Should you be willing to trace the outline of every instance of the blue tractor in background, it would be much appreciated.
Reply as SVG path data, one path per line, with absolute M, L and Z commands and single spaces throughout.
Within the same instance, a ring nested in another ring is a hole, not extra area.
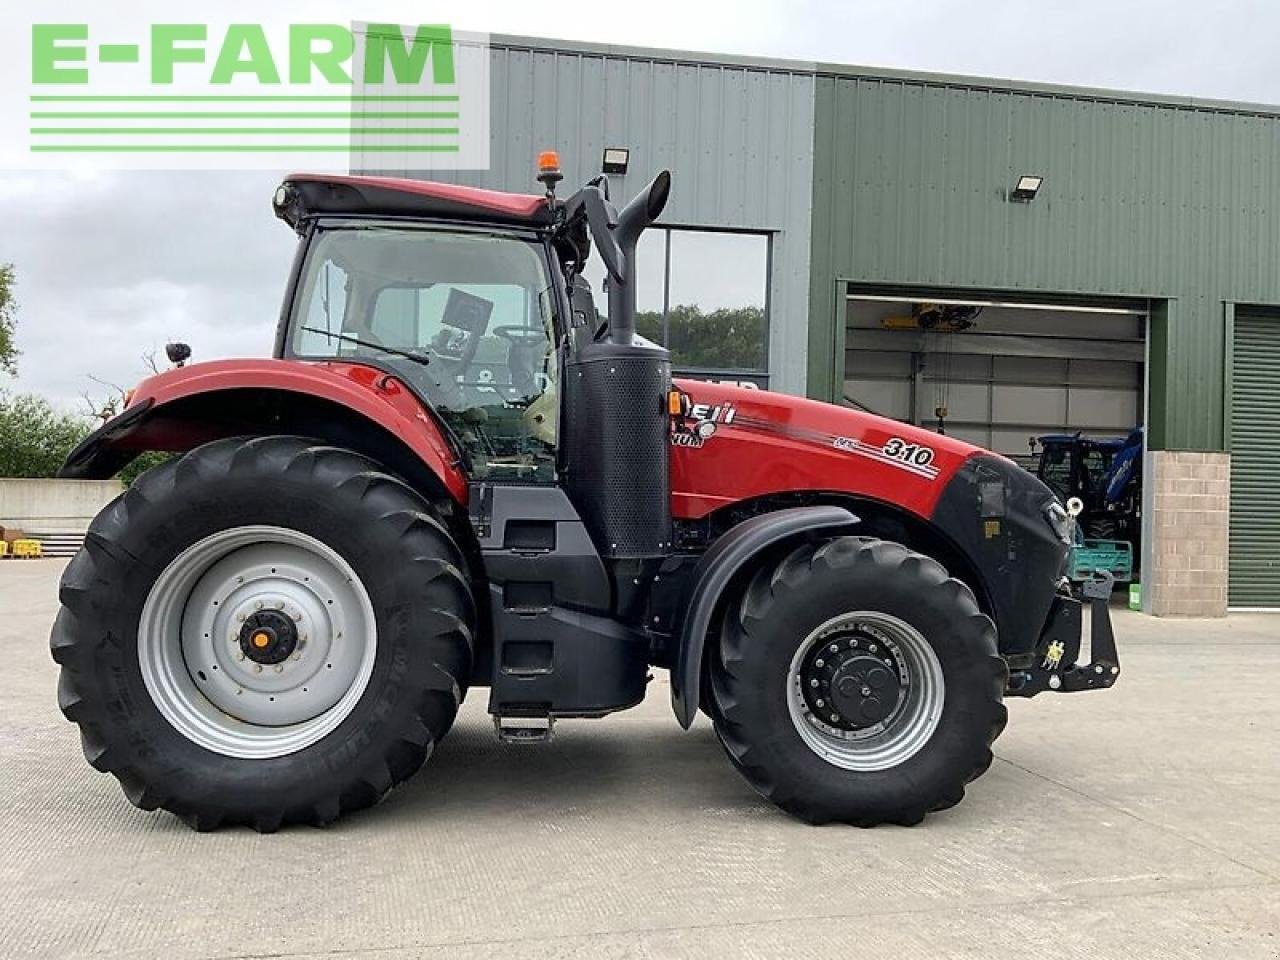
M 1071 580 L 1085 580 L 1097 569 L 1107 569 L 1119 583 L 1134 578 L 1134 557 L 1138 555 L 1141 529 L 1143 430 L 1137 426 L 1124 438 L 1088 438 L 1079 433 L 1041 436 L 1030 439 L 1037 477 L 1054 492 L 1064 505 L 1074 497 L 1083 504 L 1077 519 L 1077 541 L 1070 563 Z

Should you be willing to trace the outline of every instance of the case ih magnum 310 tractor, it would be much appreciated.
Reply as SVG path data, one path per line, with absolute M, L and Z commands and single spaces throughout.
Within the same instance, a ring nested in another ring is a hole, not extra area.
M 664 172 L 619 212 L 600 177 L 566 200 L 555 197 L 559 161 L 543 156 L 544 195 L 514 195 L 425 182 L 341 176 L 293 175 L 275 193 L 274 210 L 302 238 L 271 358 L 183 365 L 141 383 L 125 409 L 71 453 L 64 477 L 108 478 L 142 451 L 174 452 L 98 515 L 63 580 L 51 651 L 61 667 L 58 698 L 94 768 L 115 774 L 133 804 L 172 811 L 198 830 L 239 823 L 269 832 L 288 822 L 320 824 L 374 803 L 417 770 L 449 729 L 467 688 L 484 687 L 500 738 L 545 741 L 560 717 L 602 717 L 640 703 L 654 667 L 667 670 L 676 720 L 687 729 L 700 709 L 752 788 L 805 821 L 911 824 L 962 799 L 965 784 L 985 771 L 1007 716 L 1002 697 L 1110 687 L 1119 673 L 1103 582 L 1091 585 L 1091 662 L 1079 664 L 1082 612 L 1061 578 L 1074 523 L 1042 483 L 1007 460 L 961 442 L 865 413 L 762 391 L 671 379 L 668 352 L 635 334 L 637 239 L 665 207 L 671 178 Z M 608 318 L 599 317 L 581 272 L 593 247 L 607 270 Z

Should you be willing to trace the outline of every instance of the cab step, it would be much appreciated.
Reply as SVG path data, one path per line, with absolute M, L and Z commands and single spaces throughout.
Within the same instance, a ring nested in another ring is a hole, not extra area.
M 496 732 L 501 742 L 526 744 L 552 742 L 555 717 L 545 715 L 538 716 L 501 715 L 493 717 Z

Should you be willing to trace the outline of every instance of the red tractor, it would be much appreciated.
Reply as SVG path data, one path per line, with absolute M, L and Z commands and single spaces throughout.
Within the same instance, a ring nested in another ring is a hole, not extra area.
M 601 717 L 639 704 L 655 667 L 668 670 L 676 720 L 687 729 L 700 709 L 750 786 L 788 812 L 811 822 L 912 824 L 961 800 L 965 784 L 986 771 L 1007 716 L 1002 697 L 1110 687 L 1119 671 L 1102 582 L 1092 586 L 1091 662 L 1079 664 L 1082 612 L 1062 578 L 1073 523 L 1046 486 L 1010 461 L 954 439 L 857 411 L 762 391 L 671 379 L 669 353 L 635 334 L 637 238 L 663 211 L 671 180 L 665 171 L 619 212 L 600 177 L 566 200 L 554 196 L 559 164 L 548 156 L 540 174 L 546 195 L 519 195 L 392 178 L 295 175 L 277 189 L 273 209 L 301 238 L 270 359 L 184 364 L 141 383 L 125 409 L 71 453 L 62 476 L 105 479 L 145 450 L 173 452 L 98 515 L 63 579 L 51 650 L 61 669 L 58 698 L 94 768 L 114 774 L 134 805 L 170 810 L 199 830 L 240 823 L 268 832 L 288 823 L 322 824 L 377 801 L 418 770 L 450 727 L 468 687 L 488 686 L 488 709 L 503 740 L 545 741 L 559 717 Z M 593 247 L 607 271 L 608 318 L 599 316 L 581 272 Z

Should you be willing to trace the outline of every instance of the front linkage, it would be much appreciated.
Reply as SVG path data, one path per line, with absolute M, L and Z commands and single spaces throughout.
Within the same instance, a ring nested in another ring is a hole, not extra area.
M 1030 668 L 1011 672 L 1007 696 L 1030 697 L 1045 691 L 1065 693 L 1110 688 L 1121 673 L 1108 605 L 1115 580 L 1109 572 L 1099 571 L 1096 578 L 1083 584 L 1083 594 L 1090 604 L 1090 663 L 1079 664 L 1082 629 L 1082 604 L 1068 595 L 1057 595 Z

